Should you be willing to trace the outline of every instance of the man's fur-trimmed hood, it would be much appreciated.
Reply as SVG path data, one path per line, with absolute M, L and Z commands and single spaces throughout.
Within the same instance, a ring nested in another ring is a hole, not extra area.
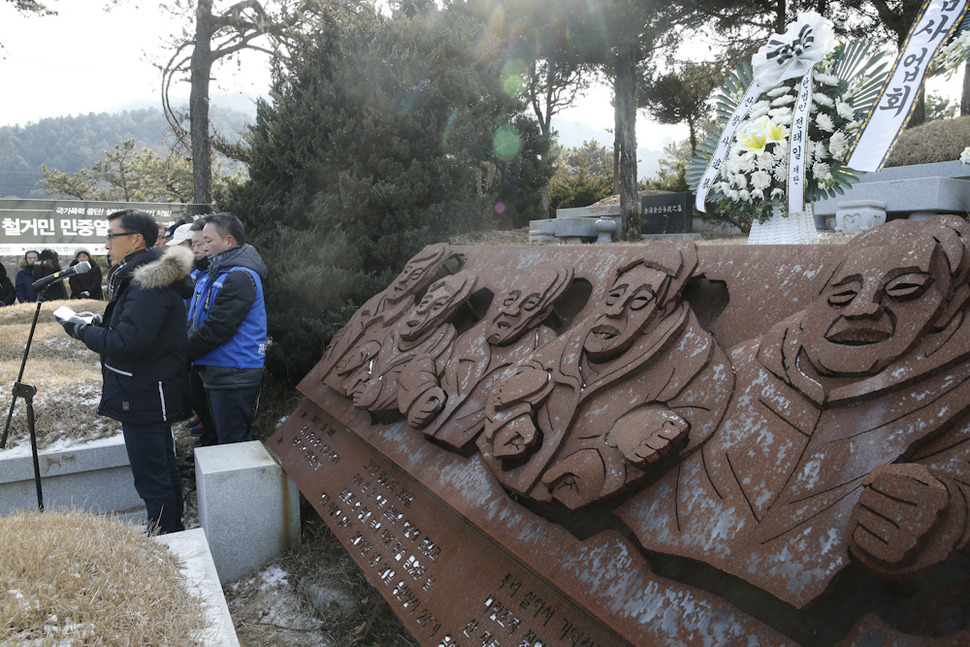
M 137 267 L 133 274 L 134 284 L 144 289 L 162 289 L 181 282 L 190 275 L 193 267 L 194 256 L 191 250 L 182 246 L 173 246 L 165 248 L 160 258 Z

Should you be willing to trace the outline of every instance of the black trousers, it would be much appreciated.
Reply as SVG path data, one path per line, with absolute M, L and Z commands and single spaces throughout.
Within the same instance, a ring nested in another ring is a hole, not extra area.
M 208 401 L 201 373 L 195 370 L 189 370 L 187 397 L 190 408 L 198 415 L 202 427 L 202 432 L 199 445 L 204 446 L 218 445 L 218 437 L 216 431 L 216 427 L 209 409 Z
M 168 422 L 146 424 L 122 423 L 122 429 L 136 490 L 145 503 L 149 534 L 163 534 L 185 530 L 181 520 L 184 508 L 181 481 L 177 467 L 173 436 Z

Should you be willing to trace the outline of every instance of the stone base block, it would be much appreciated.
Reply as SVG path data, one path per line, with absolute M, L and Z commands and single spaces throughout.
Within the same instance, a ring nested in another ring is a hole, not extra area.
M 835 230 L 841 232 L 855 234 L 871 229 L 886 222 L 886 214 L 887 202 L 872 200 L 861 200 L 859 201 L 847 201 L 839 202 L 835 217 Z
M 204 529 L 220 580 L 223 584 L 236 579 L 264 565 L 286 550 L 298 547 L 300 542 L 299 491 L 259 441 L 197 448 L 194 452 L 200 526 Z
M 135 518 L 144 517 L 144 506 L 135 489 L 123 437 L 117 436 L 61 450 L 39 452 L 41 485 L 45 507 L 82 510 L 94 513 L 113 513 Z M 32 458 L 28 445 L 0 451 L 0 515 L 5 515 L 17 510 L 37 510 L 37 497 Z

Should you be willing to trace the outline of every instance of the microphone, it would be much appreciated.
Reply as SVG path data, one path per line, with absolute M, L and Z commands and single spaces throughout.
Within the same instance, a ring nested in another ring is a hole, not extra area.
M 90 262 L 86 261 L 82 261 L 73 266 L 68 269 L 53 273 L 38 280 L 32 284 L 33 289 L 45 287 L 57 281 L 65 279 L 78 274 L 82 274 L 88 272 L 91 268 Z

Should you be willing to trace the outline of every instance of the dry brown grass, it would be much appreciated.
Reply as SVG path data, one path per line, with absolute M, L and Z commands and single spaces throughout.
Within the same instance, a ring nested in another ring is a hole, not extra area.
M 147 538 L 136 527 L 116 520 L 81 513 L 48 511 L 43 513 L 15 513 L 0 520 L 0 645 L 63 646 L 189 646 L 202 644 L 196 639 L 204 628 L 201 600 L 187 590 L 176 559 L 167 548 Z
M 102 312 L 106 304 L 102 301 L 55 301 L 42 304 L 22 381 L 37 388 L 37 394 L 33 399 L 38 446 L 43 449 L 61 441 L 83 441 L 115 435 L 120 427 L 114 421 L 99 417 L 96 413 L 101 391 L 101 378 L 98 355 L 88 350 L 80 341 L 70 338 L 53 318 L 52 311 L 66 303 L 76 311 Z M 37 304 L 20 304 L 0 308 L 0 388 L 4 395 L 0 400 L 2 425 L 6 420 L 12 397 L 12 387 L 17 378 Z M 20 398 L 15 409 L 7 445 L 11 448 L 29 443 L 25 402 Z
M 921 164 L 959 160 L 961 154 L 965 147 L 970 146 L 970 115 L 951 119 L 936 120 L 918 127 L 904 130 L 887 162 L 887 167 Z

